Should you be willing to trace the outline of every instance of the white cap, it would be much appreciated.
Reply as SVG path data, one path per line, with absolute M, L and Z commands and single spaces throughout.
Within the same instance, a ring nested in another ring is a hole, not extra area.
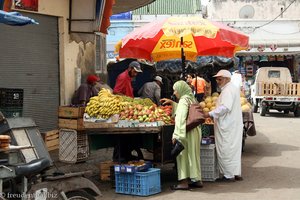
M 162 84 L 163 84 L 162 79 L 160 76 L 157 76 L 153 79 L 157 81 L 158 81 Z
M 217 74 L 212 77 L 222 77 L 231 78 L 231 73 L 227 70 L 220 70 Z

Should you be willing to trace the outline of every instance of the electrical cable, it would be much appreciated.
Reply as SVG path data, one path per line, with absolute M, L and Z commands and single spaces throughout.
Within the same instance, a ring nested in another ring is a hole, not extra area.
M 272 20 L 262 25 L 258 26 L 254 28 L 255 30 L 259 28 L 263 27 L 273 22 L 285 12 L 296 0 L 293 0 L 281 13 Z

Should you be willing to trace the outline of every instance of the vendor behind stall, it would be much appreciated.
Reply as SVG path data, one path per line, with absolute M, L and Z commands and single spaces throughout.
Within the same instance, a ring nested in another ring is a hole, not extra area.
M 115 161 L 124 162 L 132 160 L 143 158 L 143 155 L 138 145 L 139 143 L 138 139 L 133 135 L 134 136 L 129 136 L 125 137 L 120 136 L 120 139 L 121 143 L 116 145 L 114 149 L 113 156 L 113 160 Z M 142 72 L 140 64 L 136 61 L 132 61 L 129 65 L 128 69 L 121 73 L 117 78 L 115 86 L 113 90 L 114 95 L 115 94 L 119 94 L 127 96 L 134 98 L 132 83 L 131 84 L 132 79 Z M 136 151 L 138 155 L 137 159 L 134 155 L 132 155 L 132 151 Z
M 78 89 L 75 92 L 73 96 L 71 101 L 72 103 L 72 105 L 81 105 L 85 106 L 89 101 L 91 97 L 96 96 L 97 96 L 99 91 L 97 89 L 95 86 L 96 84 L 100 79 L 98 76 L 94 75 L 89 75 L 87 78 L 86 83 L 82 83 Z
M 122 94 L 133 98 L 134 97 L 132 84 L 131 82 L 133 78 L 137 76 L 137 74 L 142 72 L 140 64 L 136 61 L 134 61 L 130 63 L 128 69 L 121 73 L 117 78 L 115 86 L 113 90 L 113 93 L 116 94 Z
M 162 78 L 160 76 L 156 76 L 154 79 L 154 81 L 145 83 L 142 87 L 138 92 L 141 98 L 150 98 L 155 104 L 160 105 L 161 91 L 161 87 L 163 83 Z

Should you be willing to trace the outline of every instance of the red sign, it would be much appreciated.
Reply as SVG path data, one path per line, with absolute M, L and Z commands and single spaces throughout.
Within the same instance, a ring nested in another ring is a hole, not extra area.
M 32 11 L 38 11 L 38 0 L 14 0 L 14 4 L 16 9 L 20 9 Z

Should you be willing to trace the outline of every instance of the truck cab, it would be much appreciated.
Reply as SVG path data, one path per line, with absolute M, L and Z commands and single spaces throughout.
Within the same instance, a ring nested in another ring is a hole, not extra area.
M 284 67 L 262 67 L 257 70 L 254 83 L 251 87 L 251 101 L 253 105 L 253 112 L 260 110 L 260 115 L 264 116 L 269 113 L 270 109 L 274 109 L 287 114 L 290 112 L 294 112 L 295 117 L 298 117 L 300 114 L 300 110 L 299 106 L 300 102 L 300 83 L 292 83 L 292 79 L 291 74 L 288 68 Z

